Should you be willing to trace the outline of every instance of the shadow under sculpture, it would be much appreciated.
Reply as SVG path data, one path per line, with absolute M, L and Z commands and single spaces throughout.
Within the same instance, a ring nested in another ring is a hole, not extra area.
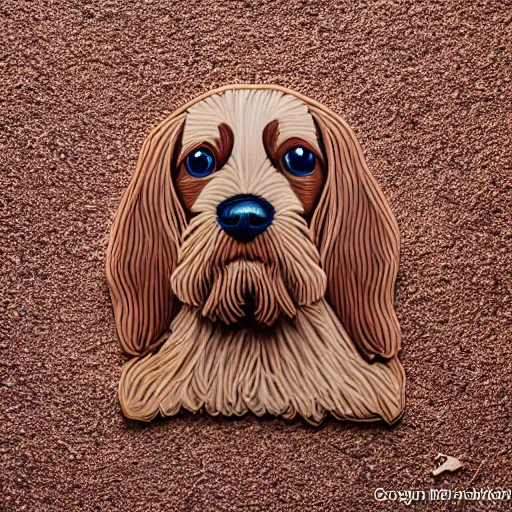
M 231 85 L 204 94 L 171 115 L 149 135 L 141 151 L 136 170 L 115 217 L 107 253 L 106 271 L 121 345 L 133 357 L 123 368 L 119 389 L 120 404 L 126 417 L 150 422 L 157 414 L 172 416 L 184 408 L 194 413 L 203 408 L 211 415 L 273 414 L 290 420 L 298 414 L 318 426 L 329 412 L 338 419 L 396 422 L 403 412 L 405 374 L 397 356 L 400 346 L 400 329 L 394 310 L 394 290 L 399 261 L 400 241 L 397 223 L 381 191 L 366 166 L 359 143 L 349 126 L 337 115 L 319 103 L 282 87 L 263 85 Z

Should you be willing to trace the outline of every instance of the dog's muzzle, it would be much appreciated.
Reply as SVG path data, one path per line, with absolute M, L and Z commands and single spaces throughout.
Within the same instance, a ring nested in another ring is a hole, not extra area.
M 251 194 L 242 194 L 228 198 L 217 206 L 217 218 L 218 222 L 222 228 L 228 235 L 241 242 L 248 242 L 252 240 L 267 229 L 271 224 L 274 217 L 274 208 L 269 202 L 262 198 Z

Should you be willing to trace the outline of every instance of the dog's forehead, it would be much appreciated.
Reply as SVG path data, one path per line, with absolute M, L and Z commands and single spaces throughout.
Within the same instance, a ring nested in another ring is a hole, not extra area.
M 295 96 L 277 90 L 267 89 L 237 89 L 225 91 L 208 97 L 190 107 L 187 112 L 182 142 L 184 149 L 205 141 L 212 141 L 219 137 L 219 124 L 226 123 L 233 130 L 234 136 L 233 152 L 250 147 L 256 148 L 263 147 L 262 135 L 265 128 L 269 123 L 275 120 L 279 121 L 279 133 L 278 144 L 292 137 L 297 137 L 306 141 L 319 151 L 319 146 L 314 122 L 307 105 Z

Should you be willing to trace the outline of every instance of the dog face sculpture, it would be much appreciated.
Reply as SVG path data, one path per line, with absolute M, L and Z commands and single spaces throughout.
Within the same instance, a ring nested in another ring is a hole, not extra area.
M 337 418 L 364 421 L 382 419 L 391 424 L 402 415 L 405 375 L 397 357 L 401 334 L 392 301 L 399 260 L 399 232 L 384 196 L 368 170 L 355 135 L 341 118 L 315 101 L 279 86 L 233 85 L 203 95 L 170 116 L 151 133 L 143 146 L 135 173 L 116 215 L 107 254 L 107 274 L 121 346 L 135 357 L 124 366 L 119 389 L 121 408 L 128 418 L 150 421 L 159 413 L 172 416 L 183 408 L 195 412 L 202 408 L 212 415 L 272 414 L 291 419 L 298 413 L 312 424 L 319 424 L 329 411 Z

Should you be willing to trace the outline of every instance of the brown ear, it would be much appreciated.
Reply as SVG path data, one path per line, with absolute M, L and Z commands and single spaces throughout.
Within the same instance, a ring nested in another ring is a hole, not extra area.
M 141 151 L 136 170 L 119 206 L 113 225 L 107 251 L 106 271 L 119 338 L 123 349 L 131 355 L 141 355 L 154 349 L 162 342 L 161 335 L 167 330 L 178 305 L 171 291 L 170 278 L 177 261 L 177 245 L 185 223 L 185 215 L 174 190 L 171 172 L 176 147 L 179 141 L 186 114 L 169 118 L 157 127 L 146 140 Z
M 388 359 L 396 355 L 400 347 L 401 332 L 394 309 L 394 290 L 398 270 L 400 249 L 400 237 L 396 221 L 382 192 L 367 167 L 359 144 L 353 132 L 341 118 L 316 106 L 310 106 L 310 110 L 318 126 L 323 143 L 326 160 L 327 172 L 325 187 L 312 220 L 312 228 L 321 257 L 322 264 L 328 278 L 327 299 L 363 357 L 370 361 L 376 358 Z

